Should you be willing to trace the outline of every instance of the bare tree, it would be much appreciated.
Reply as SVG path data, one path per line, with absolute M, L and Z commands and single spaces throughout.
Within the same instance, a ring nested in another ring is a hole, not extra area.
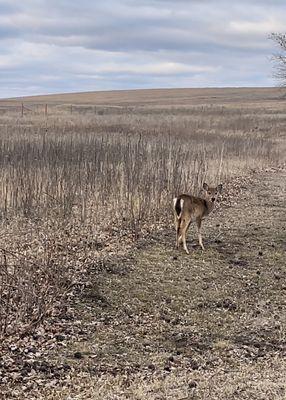
M 273 33 L 270 35 L 270 39 L 274 41 L 280 50 L 277 53 L 273 54 L 273 59 L 275 62 L 275 71 L 274 76 L 280 84 L 282 86 L 286 86 L 286 33 Z

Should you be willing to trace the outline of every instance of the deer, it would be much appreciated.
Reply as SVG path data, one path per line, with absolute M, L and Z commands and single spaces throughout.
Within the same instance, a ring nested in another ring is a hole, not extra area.
M 173 199 L 174 216 L 175 220 L 176 236 L 176 248 L 178 249 L 181 242 L 183 243 L 183 248 L 188 255 L 189 253 L 186 242 L 186 235 L 189 227 L 192 222 L 196 222 L 198 230 L 198 234 L 199 244 L 203 250 L 205 250 L 202 239 L 201 228 L 202 220 L 206 218 L 214 209 L 218 197 L 222 191 L 222 183 L 215 187 L 209 187 L 207 183 L 203 183 L 204 198 L 194 196 L 187 194 L 182 194 Z

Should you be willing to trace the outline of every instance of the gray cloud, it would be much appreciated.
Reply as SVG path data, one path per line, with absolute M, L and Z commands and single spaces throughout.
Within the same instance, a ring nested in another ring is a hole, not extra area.
M 89 0 L 74 2 L 66 0 L 26 0 L 20 4 L 17 0 L 0 1 L 0 97 L 33 93 L 139 87 L 235 86 L 272 85 L 270 58 L 274 45 L 266 38 L 270 32 L 283 30 L 286 13 L 286 3 L 279 0 L 273 1 L 259 0 L 237 2 L 206 0 L 131 0 L 96 2 Z

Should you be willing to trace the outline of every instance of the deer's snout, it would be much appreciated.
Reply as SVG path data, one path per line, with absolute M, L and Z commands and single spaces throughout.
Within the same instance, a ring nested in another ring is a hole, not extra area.
M 212 202 L 215 202 L 215 198 L 213 196 L 211 199 Z

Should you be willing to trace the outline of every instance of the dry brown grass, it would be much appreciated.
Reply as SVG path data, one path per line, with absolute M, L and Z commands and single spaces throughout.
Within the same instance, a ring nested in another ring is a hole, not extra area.
M 90 399 L 95 400 L 174 400 L 191 400 L 195 399 L 206 400 L 234 400 L 238 399 L 245 400 L 282 400 L 285 392 L 285 381 L 282 377 L 285 371 L 285 363 L 275 360 L 272 364 L 264 361 L 259 361 L 253 365 L 249 365 L 245 368 L 238 366 L 233 367 L 228 371 L 218 369 L 215 373 L 211 371 L 199 371 L 195 372 L 175 371 L 170 373 L 144 374 L 136 374 L 130 378 L 128 376 L 96 378 L 92 379 L 84 374 L 75 378 L 69 385 L 73 388 L 72 397 L 69 388 L 47 391 L 37 399 L 54 400 L 59 400 L 72 398 L 78 400 Z
M 239 102 L 228 105 L 215 105 L 209 103 L 199 106 L 193 104 L 181 106 L 175 103 L 171 107 L 165 107 L 159 102 L 153 107 L 139 105 L 131 110 L 102 107 L 95 116 L 90 108 L 74 109 L 74 115 L 69 115 L 69 108 L 52 108 L 55 115 L 46 119 L 36 114 L 17 119 L 15 114 L 5 115 L 1 118 L 1 142 L 0 146 L 1 172 L 0 178 L 2 213 L 3 218 L 13 215 L 42 216 L 57 211 L 62 217 L 75 213 L 84 221 L 90 215 L 102 216 L 100 208 L 104 208 L 104 214 L 109 220 L 111 213 L 117 224 L 124 220 L 138 229 L 137 225 L 152 215 L 162 218 L 162 210 L 166 210 L 171 196 L 179 190 L 194 192 L 204 179 L 214 182 L 220 179 L 224 180 L 253 168 L 260 168 L 280 161 L 284 150 L 280 147 L 286 120 L 278 102 L 273 107 L 265 106 L 262 100 L 261 108 L 257 110 L 257 104 L 244 106 Z M 178 100 L 174 94 L 173 102 Z M 224 101 L 229 99 L 229 94 Z
M 151 91 L 53 96 L 49 98 L 25 99 L 27 105 L 49 101 L 49 117 L 40 116 L 41 108 L 19 119 L 19 111 L 4 112 L 0 119 L 0 210 L 2 219 L 0 245 L 2 256 L 0 275 L 0 305 L 2 345 L 18 340 L 19 335 L 29 334 L 49 318 L 64 311 L 63 299 L 79 296 L 89 282 L 81 282 L 88 271 L 101 265 L 104 276 L 107 268 L 114 268 L 115 281 L 117 268 L 98 261 L 111 255 L 126 254 L 133 240 L 171 224 L 170 206 L 173 195 L 183 191 L 196 193 L 204 180 L 210 183 L 226 182 L 255 170 L 276 165 L 284 161 L 286 119 L 278 89 L 244 90 L 224 90 L 205 90 Z M 144 398 L 147 392 L 139 374 L 138 379 L 131 382 L 133 398 Z M 156 390 L 167 394 L 172 381 L 165 385 L 160 375 L 158 382 L 154 376 L 151 400 L 156 398 Z M 134 297 L 148 308 L 157 296 L 148 298 L 135 290 Z M 216 351 L 224 351 L 229 342 L 223 339 L 216 342 Z M 97 284 L 93 284 L 89 295 L 92 300 L 98 297 Z M 121 293 L 108 293 L 112 304 Z M 112 391 L 104 386 L 105 397 L 112 396 Z M 82 398 L 89 398 L 97 395 L 91 391 Z M 130 288 L 124 288 L 124 293 L 131 297 Z M 78 104 L 71 112 L 70 102 Z M 119 392 L 123 383 L 119 378 L 118 386 Z M 138 270 L 134 277 L 134 289 L 138 275 Z M 155 342 L 158 331 L 151 334 Z M 184 375 L 173 378 L 184 381 Z M 114 385 L 110 380 L 103 385 Z
M 267 102 L 276 91 L 262 90 L 258 94 L 267 94 L 266 106 L 259 108 L 250 105 L 242 106 L 240 96 L 249 96 L 257 102 L 257 91 L 253 93 L 249 90 L 231 90 L 181 91 L 166 92 L 164 97 L 172 92 L 172 107 L 166 106 L 162 99 L 164 91 L 136 92 L 122 93 L 121 102 L 128 98 L 131 103 L 136 95 L 140 105 L 132 109 L 132 113 L 127 109 L 102 108 L 94 116 L 94 110 L 89 108 L 74 108 L 73 115 L 69 115 L 69 107 L 53 105 L 52 111 L 56 114 L 45 118 L 36 114 L 18 118 L 15 113 L 4 114 L 1 118 L 0 153 L 0 209 L 4 228 L 16 219 L 18 224 L 26 225 L 27 221 L 47 221 L 68 220 L 71 225 L 84 226 L 95 236 L 110 230 L 127 229 L 137 238 L 145 229 L 156 229 L 157 225 L 169 220 L 170 199 L 180 191 L 195 193 L 205 180 L 211 183 L 227 180 L 236 175 L 278 163 L 282 157 L 281 139 L 285 125 L 285 117 L 275 102 L 271 108 Z M 16 298 L 22 286 L 17 280 L 18 273 L 14 273 L 14 280 L 11 284 L 8 272 L 12 267 L 6 266 L 7 256 L 2 271 L 2 314 L 9 309 L 12 313 L 13 306 L 9 306 L 11 288 L 18 287 L 14 292 Z M 232 97 L 237 101 L 226 105 L 212 105 L 213 95 L 205 105 L 196 105 L 197 100 L 201 100 L 212 93 L 216 99 L 225 96 L 224 101 Z M 15 244 L 6 246 L 4 233 L 2 248 L 4 255 L 18 254 Z M 118 99 L 118 92 L 97 95 L 109 98 Z M 156 107 L 141 106 L 151 98 Z M 188 95 L 194 95 L 192 104 L 187 105 Z M 62 97 L 52 96 L 49 100 L 54 102 Z M 47 269 L 47 260 L 38 272 Z M 31 312 L 31 324 L 35 319 L 34 312 Z M 93 96 L 82 94 L 79 99 L 87 95 L 90 102 Z M 1 332 L 8 330 L 6 321 Z M 63 97 L 73 101 L 74 95 Z M 184 106 L 175 102 L 184 99 Z M 42 297 L 40 289 L 34 295 Z M 34 258 L 26 265 L 35 263 Z M 25 257 L 19 256 L 26 264 Z M 22 302 L 27 300 L 24 294 Z

